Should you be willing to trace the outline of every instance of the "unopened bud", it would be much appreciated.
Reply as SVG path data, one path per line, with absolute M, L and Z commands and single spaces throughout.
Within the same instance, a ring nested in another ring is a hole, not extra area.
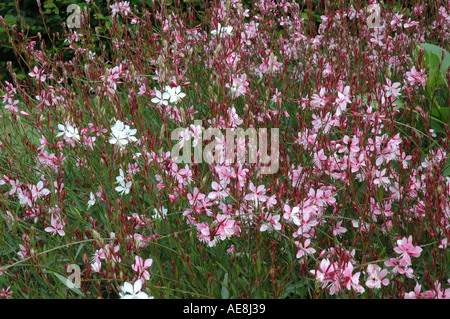
M 94 229 L 92 230 L 92 234 L 95 240 L 100 243 L 103 244 L 103 240 L 99 233 Z
M 89 264 L 89 259 L 86 253 L 84 253 L 82 258 L 84 263 L 87 264 Z
M 219 43 L 216 48 L 214 52 L 214 58 L 218 58 L 217 57 L 222 49 L 222 47 L 221 43 Z
M 142 242 L 140 238 L 136 238 L 135 245 L 137 250 L 139 250 Z

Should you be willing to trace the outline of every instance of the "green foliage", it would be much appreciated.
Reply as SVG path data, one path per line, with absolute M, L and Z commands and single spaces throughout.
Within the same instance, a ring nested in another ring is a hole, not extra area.
M 440 85 L 445 84 L 448 88 L 446 73 L 450 66 L 450 53 L 444 49 L 432 44 L 428 43 L 421 43 L 420 45 L 424 50 L 426 65 L 426 67 L 429 72 L 429 77 L 427 81 L 427 85 L 432 89 Z
M 92 0 L 89 5 L 85 1 L 59 0 L 41 0 L 43 17 L 36 0 L 23 0 L 18 1 L 19 7 L 19 11 L 14 1 L 6 1 L 0 3 L 0 13 L 11 34 L 13 26 L 16 25 L 18 31 L 30 38 L 40 35 L 45 42 L 47 49 L 51 50 L 54 47 L 52 43 L 54 34 L 58 33 L 63 36 L 64 30 L 62 26 L 66 21 L 71 13 L 67 11 L 67 7 L 72 4 L 79 5 L 82 9 L 85 7 L 96 8 L 90 11 L 92 28 L 99 24 L 97 19 L 108 19 L 110 11 L 106 0 Z M 29 70 L 21 70 L 27 66 L 21 65 L 19 60 L 16 56 L 6 30 L 1 24 L 0 29 L 0 55 L 2 58 L 0 61 L 0 81 L 6 80 L 11 82 L 11 77 L 7 69 L 7 62 L 12 61 L 12 71 L 17 73 L 19 79 L 23 79 Z M 143 5 L 141 0 L 129 0 L 131 7 Z M 61 39 L 56 39 L 55 43 L 56 47 L 61 47 L 65 39 Z
M 450 89 L 446 74 L 450 67 L 450 53 L 445 49 L 430 43 L 422 43 L 419 45 L 423 50 L 423 54 L 425 62 L 425 68 L 428 73 L 426 85 L 427 96 L 431 103 L 431 127 L 437 132 L 444 132 L 444 125 L 450 121 L 450 114 L 448 105 L 449 93 Z M 418 57 L 418 52 L 416 52 L 416 57 Z

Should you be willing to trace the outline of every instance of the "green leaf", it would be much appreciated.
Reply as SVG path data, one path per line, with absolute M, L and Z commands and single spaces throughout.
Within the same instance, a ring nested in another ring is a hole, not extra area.
M 282 299 L 289 297 L 289 295 L 291 295 L 292 294 L 294 298 L 300 298 L 304 297 L 304 289 L 301 289 L 305 286 L 305 282 L 303 281 L 301 281 L 295 284 L 290 284 L 290 285 L 286 287 L 282 296 Z
M 430 127 L 437 133 L 441 133 L 444 134 L 446 133 L 444 127 L 443 129 L 443 125 L 436 121 L 434 117 L 431 117 Z
M 450 176 L 450 161 L 444 169 L 444 170 L 442 174 L 444 177 Z
M 229 295 L 230 296 L 227 286 L 228 288 L 228 273 L 225 273 L 224 278 L 222 283 L 222 287 L 221 294 L 222 299 L 229 299 Z
M 426 43 L 421 43 L 420 46 L 424 49 L 426 54 L 425 58 L 426 58 L 427 67 L 430 71 L 430 77 L 432 71 L 434 77 L 436 72 L 439 77 L 437 83 L 439 86 L 439 83 L 448 85 L 446 77 L 446 73 L 450 66 L 450 53 L 444 49 L 438 46 L 432 44 Z M 427 57 L 428 55 L 428 61 Z
M 394 103 L 396 106 L 395 105 L 394 110 L 398 110 L 404 107 L 404 103 L 402 99 L 399 98 L 395 100 Z
M 433 116 L 440 119 L 445 122 L 447 122 L 449 117 L 449 107 L 440 107 L 439 109 L 435 108 L 433 108 L 432 113 Z
M 259 257 L 256 261 L 257 271 L 258 274 L 262 273 L 261 272 L 261 261 Z
M 74 259 L 76 259 L 83 248 L 84 246 L 84 244 L 81 244 L 78 248 L 76 253 Z
M 67 279 L 67 278 L 55 272 L 52 273 L 67 287 L 66 283 Z M 84 293 L 79 289 L 75 287 L 71 288 L 70 289 L 79 295 L 83 297 L 85 297 Z
M 427 85 L 429 89 L 429 90 L 433 91 L 436 87 L 445 83 L 442 77 L 439 69 L 440 61 L 439 57 L 435 54 L 431 52 L 425 52 L 425 57 L 427 68 L 429 71 L 429 73 L 427 81 Z

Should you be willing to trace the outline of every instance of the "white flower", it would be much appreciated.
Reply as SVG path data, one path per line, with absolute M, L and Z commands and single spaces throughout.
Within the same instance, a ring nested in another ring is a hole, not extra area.
M 93 59 L 95 57 L 96 53 L 91 51 L 88 51 L 88 57 L 89 59 Z
M 299 215 L 300 209 L 300 207 L 296 206 L 292 209 L 291 213 L 291 217 L 293 222 L 297 225 L 301 225 L 301 221 L 302 221 Z
M 175 103 L 179 101 L 186 96 L 186 94 L 181 92 L 181 88 L 182 87 L 178 86 L 174 88 L 167 86 L 165 87 L 166 93 L 168 93 L 170 97 L 169 102 L 171 103 Z
M 120 175 L 116 177 L 116 183 L 123 184 L 125 183 L 125 180 L 124 173 L 122 169 L 119 169 L 119 173 Z
M 130 129 L 130 126 L 126 125 L 121 121 L 117 120 L 115 124 L 111 129 L 111 138 L 109 139 L 109 143 L 113 144 L 117 144 L 122 150 L 128 143 L 129 142 L 133 142 L 137 141 L 136 137 L 132 136 L 136 134 L 137 130 L 135 129 Z
M 167 101 L 170 97 L 169 93 L 166 92 L 162 93 L 158 90 L 155 90 L 156 96 L 151 101 L 152 103 L 168 105 L 168 101 Z
M 120 299 L 153 299 L 153 297 L 149 297 L 145 292 L 141 292 L 142 286 L 142 282 L 139 278 L 133 285 L 129 282 L 125 282 L 123 286 L 120 287 L 120 288 L 122 292 L 119 293 L 120 297 Z
M 60 132 L 55 136 L 58 137 L 64 135 L 65 135 L 65 137 L 73 139 L 77 141 L 81 140 L 80 139 L 80 136 L 77 128 L 74 127 L 67 122 L 66 121 L 65 126 L 61 124 L 58 124 L 58 129 L 62 132 Z
M 96 200 L 94 195 L 91 191 L 90 193 L 90 200 L 88 202 L 88 209 L 95 204 Z
M 429 129 L 429 131 L 432 137 L 437 137 L 437 136 L 435 132 L 433 129 Z
M 119 183 L 119 186 L 116 187 L 115 190 L 122 194 L 121 195 L 129 193 L 132 185 L 132 182 L 130 181 L 126 181 L 123 170 L 121 169 L 119 170 L 120 174 L 120 175 L 116 177 L 116 183 Z
M 155 208 L 154 210 L 154 214 L 153 214 L 152 218 L 156 219 L 160 219 L 166 217 L 167 215 L 167 211 L 168 211 L 165 207 L 161 207 L 161 209 L 159 210 Z
M 233 27 L 230 26 L 224 27 L 219 23 L 218 22 L 218 26 L 216 30 L 212 30 L 211 33 L 213 35 L 219 35 L 220 37 L 224 37 L 232 34 Z

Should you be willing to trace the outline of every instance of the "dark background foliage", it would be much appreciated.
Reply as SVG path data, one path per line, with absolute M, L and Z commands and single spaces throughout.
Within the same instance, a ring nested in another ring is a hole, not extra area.
M 91 0 L 89 4 L 82 0 L 10 0 L 0 2 L 0 82 L 12 80 L 7 67 L 8 60 L 12 62 L 12 71 L 16 73 L 19 80 L 23 79 L 28 72 L 28 66 L 20 63 L 14 52 L 7 29 L 12 32 L 13 25 L 17 26 L 17 31 L 22 33 L 27 37 L 37 41 L 38 45 L 43 39 L 47 49 L 61 48 L 65 39 L 63 25 L 70 14 L 66 8 L 71 4 L 76 4 L 82 8 L 87 7 L 91 8 L 90 13 L 90 25 L 95 27 L 102 23 L 109 24 L 110 5 L 117 1 L 111 0 Z M 353 0 L 340 0 L 336 1 L 320 0 L 297 0 L 302 9 L 304 16 L 316 21 L 317 26 L 320 22 L 320 16 L 331 10 L 338 10 L 351 4 L 358 8 L 364 8 L 369 1 Z M 202 15 L 209 6 L 210 0 L 166 0 L 168 7 L 184 10 L 188 5 L 196 14 L 198 23 L 201 22 Z M 402 8 L 412 7 L 419 3 L 423 3 L 423 0 L 384 0 L 385 6 L 398 6 Z M 150 8 L 160 1 L 140 0 L 128 0 L 133 11 L 145 7 Z M 243 0 L 244 5 L 253 6 L 257 1 L 249 0 Z M 40 9 L 38 2 L 42 5 Z
M 53 43 L 60 47 L 64 40 L 64 30 L 62 26 L 70 14 L 67 11 L 67 7 L 71 4 L 76 4 L 82 8 L 86 7 L 95 8 L 90 11 L 91 15 L 90 24 L 94 27 L 103 22 L 108 23 L 106 21 L 110 14 L 110 7 L 108 7 L 116 1 L 104 0 L 91 0 L 90 5 L 83 0 L 40 0 L 42 12 L 40 10 L 37 0 L 12 0 L 0 2 L 0 15 L 7 26 L 6 29 L 0 21 L 0 81 L 12 79 L 6 66 L 8 61 L 12 61 L 12 69 L 17 75 L 19 80 L 25 77 L 27 70 L 18 62 L 8 35 L 7 29 L 12 33 L 12 27 L 16 25 L 18 31 L 30 38 L 41 39 L 45 41 L 47 49 L 54 47 Z M 201 15 L 208 6 L 209 1 L 197 0 L 179 0 L 177 1 L 167 1 L 167 6 L 172 7 L 181 8 L 189 6 L 196 12 L 198 23 L 200 23 Z M 152 7 L 154 1 L 144 0 L 128 0 L 132 9 L 146 7 Z M 250 5 L 253 1 L 244 0 L 245 4 Z

